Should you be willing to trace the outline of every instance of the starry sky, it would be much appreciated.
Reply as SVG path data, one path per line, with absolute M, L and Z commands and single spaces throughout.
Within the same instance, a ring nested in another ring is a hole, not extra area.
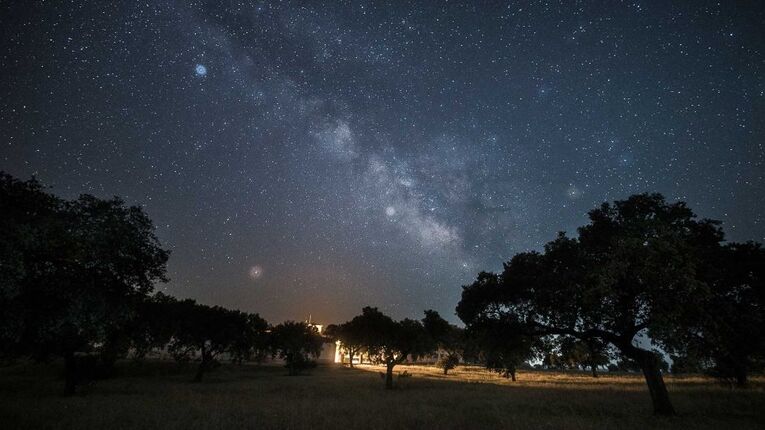
M 273 322 L 311 317 L 322 322 L 343 322 L 369 304 L 397 317 L 421 317 L 422 309 L 434 308 L 453 321 L 461 290 L 481 270 L 496 270 L 515 253 L 539 248 L 561 230 L 572 232 L 586 221 L 586 211 L 603 202 L 647 191 L 686 201 L 699 215 L 722 220 L 730 239 L 765 241 L 765 11 L 760 1 L 520 2 L 383 2 L 365 1 L 293 2 L 177 1 L 111 2 L 25 1 L 0 4 L 0 168 L 18 177 L 35 176 L 67 199 L 84 192 L 103 197 L 118 196 L 143 207 L 156 224 L 158 237 L 171 252 L 168 283 L 160 289 L 177 296 L 259 313 Z

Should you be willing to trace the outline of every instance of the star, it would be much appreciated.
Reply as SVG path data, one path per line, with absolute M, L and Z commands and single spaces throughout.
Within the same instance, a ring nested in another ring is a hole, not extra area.
M 3 20 L 3 35 L 13 45 L 0 86 L 0 169 L 24 179 L 35 175 L 62 196 L 89 193 L 102 197 L 117 195 L 144 209 L 158 227 L 156 236 L 173 251 L 168 267 L 171 293 L 256 312 L 276 322 L 317 312 L 316 290 L 334 307 L 323 316 L 327 322 L 342 322 L 367 305 L 401 309 L 397 317 L 412 317 L 429 307 L 451 316 L 463 285 L 480 270 L 495 271 L 518 251 L 539 250 L 560 231 L 580 226 L 590 209 L 637 192 L 657 192 L 687 201 L 699 216 L 720 219 L 733 241 L 765 240 L 765 147 L 765 130 L 756 120 L 764 110 L 761 9 L 742 2 L 741 7 L 655 2 L 647 16 L 633 5 L 589 9 L 558 1 L 554 13 L 544 4 L 515 7 L 441 5 L 413 1 L 408 7 L 347 7 L 340 2 L 294 4 L 281 2 L 159 2 L 150 14 L 141 1 L 104 16 L 97 7 L 72 12 L 60 1 L 0 9 L 0 15 L 28 9 L 29 16 Z M 244 297 L 227 295 L 238 284 L 252 286 Z M 678 28 L 677 23 L 691 20 L 706 24 Z

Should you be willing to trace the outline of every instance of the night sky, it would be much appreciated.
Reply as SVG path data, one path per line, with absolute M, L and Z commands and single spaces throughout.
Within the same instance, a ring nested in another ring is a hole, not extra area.
M 395 317 L 421 317 L 422 309 L 434 308 L 453 321 L 461 290 L 481 270 L 496 270 L 516 252 L 539 248 L 561 230 L 572 232 L 586 221 L 586 212 L 600 203 L 647 191 L 686 201 L 701 216 L 721 219 L 730 239 L 765 241 L 765 14 L 762 1 L 592 2 L 440 2 L 263 2 L 127 1 L 117 7 L 106 2 L 2 2 L 0 14 L 0 169 L 24 179 L 34 175 L 67 199 L 84 192 L 103 197 L 117 195 L 146 209 L 163 244 L 172 250 L 169 266 L 170 283 L 159 287 L 172 295 L 259 313 L 273 322 L 309 316 L 321 322 L 343 322 L 370 304 Z

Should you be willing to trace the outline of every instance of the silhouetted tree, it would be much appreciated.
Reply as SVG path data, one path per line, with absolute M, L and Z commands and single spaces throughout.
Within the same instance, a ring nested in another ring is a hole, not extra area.
M 425 330 L 422 324 L 418 321 L 407 319 L 400 321 L 395 321 L 375 308 L 365 307 L 359 317 L 355 318 L 359 325 L 364 336 L 364 345 L 371 358 L 386 366 L 385 381 L 386 390 L 393 388 L 393 370 L 396 365 L 404 362 L 409 356 L 416 357 L 431 353 L 435 350 L 435 344 Z
M 502 316 L 510 316 L 523 324 L 526 331 L 535 335 L 567 335 L 586 341 L 594 339 L 610 343 L 624 356 L 638 363 L 645 377 L 656 414 L 669 415 L 675 414 L 661 374 L 662 363 L 652 351 L 635 344 L 636 335 L 646 332 L 652 341 L 662 344 L 674 342 L 682 328 L 687 327 L 706 297 L 708 291 L 698 269 L 708 263 L 703 257 L 712 249 L 719 247 L 723 237 L 716 221 L 697 220 L 691 210 L 683 203 L 668 204 L 660 194 L 641 194 L 610 204 L 606 203 L 589 213 L 590 224 L 579 228 L 579 239 L 568 238 L 562 232 L 557 239 L 547 244 L 543 253 L 529 252 L 518 254 L 505 264 L 502 275 L 491 282 L 483 273 L 475 283 L 464 288 L 462 298 L 457 310 L 460 317 L 469 326 L 481 318 L 497 319 Z
M 152 296 L 144 299 L 137 306 L 136 317 L 132 320 L 129 329 L 133 358 L 140 361 L 152 350 L 165 348 L 170 342 L 174 333 L 175 325 L 173 315 L 176 299 L 161 292 L 158 292 Z
M 296 322 L 288 321 L 274 327 L 271 332 L 272 338 L 272 342 L 273 354 L 283 359 L 288 370 L 289 375 L 298 375 L 305 369 L 315 367 L 316 364 L 315 359 L 320 355 L 323 344 L 323 338 L 314 327 L 302 322 Z
M 680 368 L 702 370 L 716 377 L 731 381 L 741 387 L 746 386 L 749 372 L 762 369 L 765 356 L 765 250 L 757 242 L 727 244 L 709 256 L 710 263 L 701 269 L 709 291 L 696 324 L 691 326 L 681 337 L 681 341 L 673 345 L 680 362 Z
M 360 317 L 356 317 L 342 324 L 337 327 L 336 334 L 337 339 L 341 341 L 341 347 L 348 353 L 349 361 L 349 367 L 353 368 L 353 361 L 355 356 L 361 352 L 364 347 L 364 334 L 358 319 Z
M 194 379 L 197 383 L 202 380 L 205 373 L 215 367 L 219 355 L 229 350 L 241 334 L 240 329 L 246 322 L 246 315 L 238 311 L 232 311 L 221 307 L 198 304 L 192 300 L 173 301 L 169 314 L 173 317 L 173 335 L 168 347 L 169 351 L 178 362 L 186 362 L 198 357 L 199 364 Z
M 436 344 L 439 357 L 435 365 L 443 370 L 444 375 L 448 375 L 448 371 L 456 367 L 459 363 L 463 353 L 464 347 L 464 333 L 462 329 L 449 323 L 440 316 L 436 311 L 426 309 L 424 318 L 422 322 L 427 333 Z
M 331 342 L 335 342 L 339 339 L 338 335 L 340 326 L 337 324 L 328 324 L 324 329 L 322 333 L 326 341 Z
M 534 358 L 537 339 L 530 335 L 523 324 L 515 320 L 510 316 L 505 315 L 498 318 L 482 318 L 473 322 L 468 330 L 468 335 L 477 340 L 485 366 L 490 370 L 494 371 L 506 378 L 516 381 L 517 369 L 530 359 Z
M 232 312 L 233 323 L 236 327 L 235 335 L 228 350 L 232 361 L 239 364 L 249 361 L 260 363 L 267 357 L 270 351 L 270 346 L 268 330 L 269 326 L 267 322 L 257 314 L 250 314 L 239 311 L 229 311 Z
M 156 282 L 166 281 L 164 269 L 169 253 L 162 249 L 153 231 L 152 223 L 139 207 L 128 207 L 118 198 L 103 200 L 85 194 L 73 201 L 65 201 L 47 193 L 36 180 L 22 181 L 0 172 L 0 211 L 3 215 L 0 248 L 2 252 L 0 306 L 2 312 L 0 332 L 7 352 L 42 359 L 57 355 L 65 358 L 66 393 L 73 393 L 78 382 L 76 368 L 77 353 L 95 351 L 111 358 L 110 346 L 119 352 L 124 346 L 115 347 L 112 334 L 118 333 L 135 312 L 134 304 L 151 292 Z

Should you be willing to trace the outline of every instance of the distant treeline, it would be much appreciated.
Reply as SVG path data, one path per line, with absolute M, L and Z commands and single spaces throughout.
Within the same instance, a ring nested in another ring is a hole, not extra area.
M 339 340 L 351 366 L 360 355 L 385 367 L 385 387 L 393 388 L 393 367 L 413 358 L 434 356 L 445 375 L 461 362 L 477 362 L 515 381 L 517 370 L 534 361 L 550 369 L 587 369 L 597 378 L 599 369 L 640 371 L 644 374 L 656 414 L 675 414 L 662 375 L 669 368 L 663 357 L 671 357 L 673 372 L 705 372 L 744 387 L 751 372 L 762 370 L 765 356 L 765 252 L 759 243 L 726 243 L 719 221 L 698 218 L 684 203 L 668 203 L 660 194 L 639 194 L 589 211 L 590 223 L 579 228 L 576 239 L 561 233 L 541 251 L 516 254 L 499 274 L 481 272 L 474 283 L 464 287 L 456 312 L 466 328 L 450 324 L 434 311 L 426 311 L 423 320 L 404 319 L 396 321 L 371 306 L 344 324 L 328 326 L 322 336 L 309 324 L 289 321 L 272 327 L 259 315 L 203 305 L 153 292 L 154 285 L 164 281 L 169 253 L 159 245 L 151 222 L 139 207 L 127 207 L 120 199 L 102 200 L 85 194 L 72 202 L 53 196 L 35 180 L 21 181 L 3 173 L 0 177 L 1 238 L 0 341 L 4 358 L 27 357 L 40 360 L 64 357 L 67 392 L 71 393 L 88 372 L 108 376 L 117 360 L 129 355 L 138 360 L 153 350 L 165 350 L 180 362 L 197 360 L 196 380 L 200 380 L 222 354 L 239 363 L 280 356 L 291 375 L 314 365 L 324 342 Z
M 309 357 L 318 357 L 324 341 L 315 328 L 301 322 L 287 322 L 271 327 L 260 315 L 199 304 L 192 300 L 179 300 L 161 293 L 152 294 L 156 283 L 166 281 L 166 263 L 170 254 L 159 245 L 151 221 L 140 208 L 127 206 L 118 198 L 104 200 L 86 194 L 71 202 L 48 193 L 37 180 L 22 181 L 0 172 L 0 256 L 0 341 L 2 357 L 7 360 L 23 356 L 41 361 L 61 356 L 65 363 L 65 391 L 71 394 L 83 380 L 112 375 L 116 361 L 129 355 L 139 360 L 151 350 L 164 349 L 179 362 L 198 361 L 195 379 L 199 380 L 217 363 L 216 357 L 226 352 L 234 362 L 261 361 L 268 356 L 283 358 L 291 375 L 313 364 Z

